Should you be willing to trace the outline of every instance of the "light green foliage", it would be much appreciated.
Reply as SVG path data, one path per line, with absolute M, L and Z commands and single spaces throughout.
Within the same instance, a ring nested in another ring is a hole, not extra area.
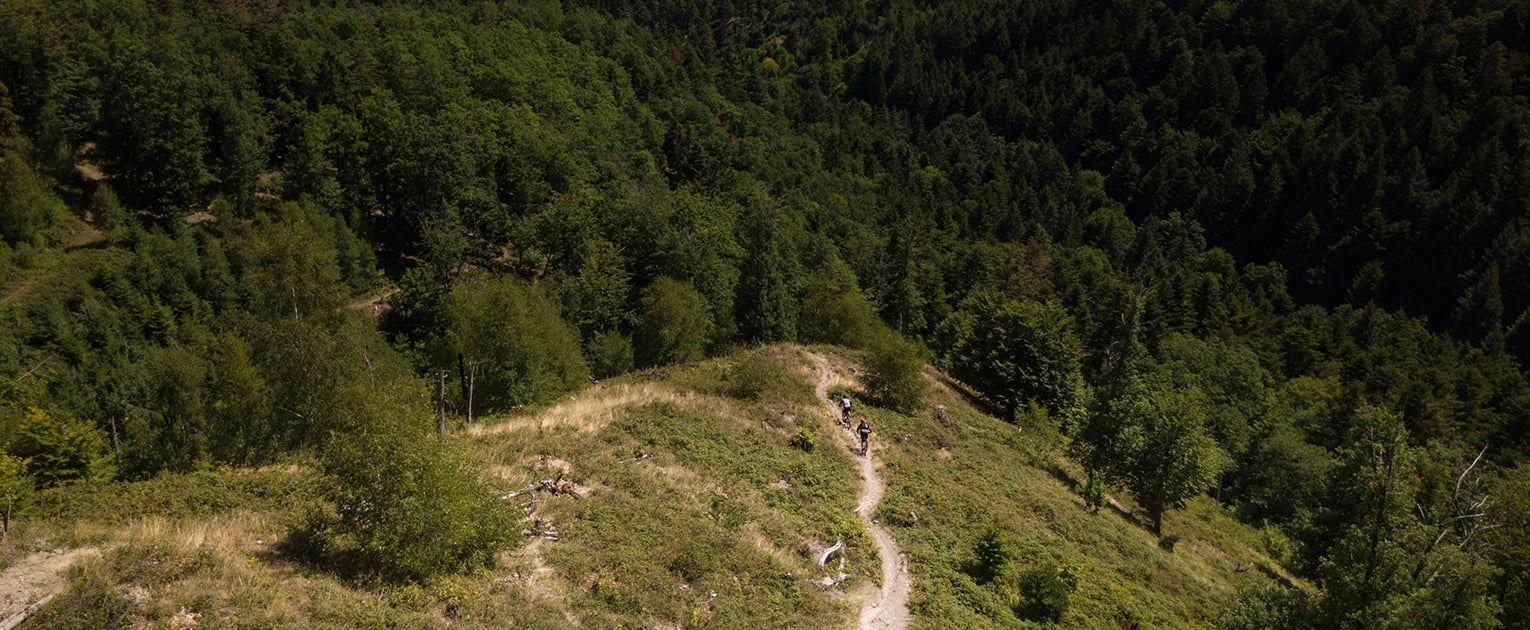
M 691 284 L 661 276 L 644 289 L 640 305 L 637 330 L 634 336 L 635 358 L 638 366 L 647 366 L 694 361 L 704 357 L 705 349 L 713 330 L 713 322 L 706 301 Z
M 809 428 L 804 427 L 794 434 L 789 443 L 793 447 L 808 453 L 811 453 L 815 449 L 816 443 L 815 433 Z
M 844 282 L 834 280 L 824 273 L 814 272 L 804 283 L 805 287 L 802 308 L 798 318 L 800 338 L 806 342 L 818 342 L 856 347 L 866 347 L 874 340 L 879 323 L 871 306 L 862 293 L 855 287 L 853 277 Z
M 252 361 L 244 341 L 232 335 L 224 335 L 215 340 L 212 360 L 208 367 L 206 400 L 209 428 L 209 455 L 216 461 L 245 464 L 263 461 L 279 449 L 269 394 L 266 382 Z
M 309 522 L 306 535 L 316 537 L 332 552 L 349 559 L 358 570 L 391 579 L 416 580 L 488 566 L 517 536 L 514 508 L 499 500 L 494 490 L 478 479 L 475 464 L 452 446 L 439 444 L 427 434 L 431 409 L 423 396 L 398 390 L 405 386 L 417 392 L 426 391 L 423 383 L 405 381 L 386 389 L 359 390 L 349 405 L 353 429 L 336 435 L 325 447 L 321 465 L 329 483 L 324 494 L 334 510 L 333 521 Z
M 1225 456 L 1206 429 L 1205 396 L 1195 389 L 1177 390 L 1165 385 L 1163 389 L 1151 391 L 1137 401 L 1140 438 L 1127 466 L 1126 484 L 1148 512 L 1155 533 L 1161 533 L 1162 517 L 1165 511 L 1182 507 L 1186 501 L 1211 487 L 1224 465 Z
M 485 410 L 543 402 L 583 384 L 589 375 L 575 331 L 559 317 L 556 308 L 539 291 L 513 278 L 501 277 L 457 284 L 447 299 L 447 357 L 462 356 L 479 366 L 475 392 Z
M 279 442 L 289 448 L 313 447 L 322 443 L 331 431 L 347 426 L 350 420 L 344 410 L 344 391 L 358 383 L 388 382 L 408 372 L 408 366 L 386 343 L 370 321 L 356 313 L 336 313 L 336 321 L 321 323 L 301 319 L 283 318 L 254 326 L 249 336 L 253 359 L 270 391 L 269 398 L 273 417 L 272 430 Z
M 243 252 L 243 273 L 240 284 L 246 302 L 253 313 L 269 318 L 328 317 L 345 296 L 335 232 L 345 230 L 335 225 L 334 219 L 318 214 L 319 209 L 307 204 L 285 204 L 278 219 L 257 229 L 256 238 L 249 240 L 250 251 Z
M 5 450 L 11 455 L 28 461 L 26 473 L 43 488 L 73 482 L 102 482 L 110 480 L 116 472 L 106 434 L 91 422 L 77 418 L 66 412 L 30 406 L 24 407 L 6 406 L 4 412 L 9 416 L 8 420 L 20 424 L 15 436 Z
M 1173 334 L 1160 341 L 1157 351 L 1158 361 L 1157 371 L 1166 374 L 1168 380 L 1180 386 L 1193 386 L 1205 394 L 1207 427 L 1222 449 L 1231 457 L 1239 460 L 1249 447 L 1254 432 L 1261 429 L 1273 413 L 1274 397 L 1272 390 L 1273 376 L 1259 364 L 1258 358 L 1250 349 L 1214 339 L 1202 340 L 1181 334 Z
M 1018 554 L 1012 535 L 1001 522 L 993 519 L 986 523 L 973 548 L 975 559 L 972 573 L 981 582 L 987 582 L 1002 574 Z
M 29 459 L 15 457 L 0 450 L 0 520 L 0 541 L 8 536 L 13 513 L 25 506 L 33 491 L 35 482 L 26 475 Z
M 1486 533 L 1485 537 L 1496 563 L 1502 570 L 1493 589 L 1501 603 L 1506 627 L 1524 627 L 1530 623 L 1530 464 L 1523 463 L 1506 473 L 1501 486 L 1502 501 L 1490 513 L 1502 526 Z
M 103 183 L 97 186 L 91 198 L 90 211 L 96 226 L 107 233 L 114 240 L 124 237 L 128 232 L 131 219 L 115 193 L 110 186 Z
M 883 405 L 904 413 L 914 413 L 923 406 L 928 389 L 923 373 L 924 362 L 920 348 L 884 326 L 879 325 L 873 331 L 867 345 L 865 388 L 872 399 Z
M 1012 416 L 1032 400 L 1046 409 L 1065 427 L 1082 414 L 1085 401 L 1085 388 L 1081 373 L 1081 351 L 1068 314 L 1056 303 L 1022 302 L 986 293 L 970 297 L 957 312 L 942 325 L 942 338 L 948 340 L 945 355 L 954 375 L 981 391 L 1002 412 Z

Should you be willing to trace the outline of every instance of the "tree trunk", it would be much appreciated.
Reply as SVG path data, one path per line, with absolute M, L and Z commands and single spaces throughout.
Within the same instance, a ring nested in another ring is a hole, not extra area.
M 476 377 L 476 364 L 471 364 L 468 366 L 467 379 L 466 413 L 468 423 L 474 422 L 474 411 L 473 404 L 474 388 Z
M 115 424 L 115 417 L 109 417 L 109 422 L 111 431 L 110 434 L 115 463 L 118 469 L 122 467 L 121 462 L 119 438 Z
M 444 444 L 445 424 L 445 401 L 444 399 L 446 386 L 445 382 L 446 376 L 446 369 L 437 369 L 437 424 L 438 440 Z

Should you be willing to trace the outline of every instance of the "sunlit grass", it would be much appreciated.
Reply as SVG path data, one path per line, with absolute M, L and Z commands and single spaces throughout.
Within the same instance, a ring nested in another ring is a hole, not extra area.
M 203 627 L 751 627 L 846 627 L 855 616 L 846 594 L 876 583 L 876 549 L 853 513 L 859 481 L 847 434 L 812 392 L 820 374 L 803 347 L 771 346 L 693 365 L 632 374 L 580 391 L 542 409 L 485 419 L 452 434 L 474 454 L 495 491 L 507 495 L 556 479 L 576 495 L 520 494 L 505 499 L 507 509 L 535 508 L 521 524 L 535 536 L 480 572 L 414 584 L 356 583 L 283 554 L 282 540 L 318 498 L 313 465 L 299 462 L 255 470 L 224 470 L 163 477 L 154 481 L 48 493 L 3 550 L 12 558 L 44 545 L 95 545 L 102 553 L 76 581 L 85 591 L 59 600 L 65 607 L 114 596 L 134 624 L 164 627 L 194 619 Z M 987 522 L 998 522 L 1012 534 L 1021 566 L 1066 565 L 1079 578 L 1061 625 L 1068 627 L 1207 626 L 1241 586 L 1263 574 L 1290 576 L 1263 553 L 1260 532 L 1237 523 L 1209 498 L 1165 515 L 1165 532 L 1181 537 L 1171 553 L 1133 516 L 1130 498 L 1113 493 L 1113 507 L 1091 514 L 1072 487 L 1082 474 L 1063 454 L 1062 439 L 1033 417 L 1013 425 L 982 415 L 946 386 L 934 387 L 929 407 L 907 416 L 876 408 L 861 399 L 854 354 L 819 347 L 833 368 L 829 393 L 849 393 L 872 423 L 887 492 L 876 515 L 902 545 L 913 580 L 911 610 L 920 627 L 1022 626 L 999 591 L 973 577 L 974 541 Z M 848 583 L 825 591 L 815 557 L 839 539 L 846 542 Z M 791 445 L 801 431 L 815 435 L 811 452 Z

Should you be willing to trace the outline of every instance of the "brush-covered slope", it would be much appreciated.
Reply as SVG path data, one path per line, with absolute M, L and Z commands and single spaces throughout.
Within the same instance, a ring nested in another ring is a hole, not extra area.
M 102 553 L 78 558 L 65 591 L 33 618 L 38 627 L 186 626 L 219 627 L 849 627 L 879 579 L 877 550 L 854 511 L 861 482 L 847 432 L 835 425 L 814 387 L 860 399 L 858 356 L 840 350 L 782 345 L 743 351 L 699 364 L 635 373 L 584 389 L 552 405 L 453 428 L 448 447 L 466 451 L 526 530 L 489 568 L 468 574 L 404 584 L 347 578 L 344 568 L 298 559 L 293 533 L 309 511 L 323 507 L 318 477 L 306 463 L 255 470 L 218 470 L 96 487 L 55 489 L 38 498 L 40 514 L 15 530 L 6 572 L 22 571 L 38 559 L 19 550 L 91 547 Z M 1239 588 L 1280 569 L 1258 549 L 1258 535 L 1204 500 L 1166 518 L 1165 531 L 1180 538 L 1169 552 L 1120 503 L 1093 515 L 1072 490 L 1071 470 L 1055 437 L 985 416 L 937 380 L 931 404 L 914 415 L 898 415 L 861 400 L 858 409 L 875 427 L 872 458 L 887 489 L 876 516 L 896 540 L 913 583 L 910 607 L 914 627 L 1005 627 L 1052 619 L 1068 627 L 1208 625 Z M 836 555 L 821 569 L 819 555 L 838 540 L 845 543 L 844 581 L 825 587 L 838 572 Z

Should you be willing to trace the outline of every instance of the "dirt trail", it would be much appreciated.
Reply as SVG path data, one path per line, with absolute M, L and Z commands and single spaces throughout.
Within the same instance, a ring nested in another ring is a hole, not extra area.
M 908 610 L 909 578 L 899 547 L 886 529 L 873 521 L 873 516 L 885 490 L 885 485 L 876 469 L 873 452 L 858 458 L 859 469 L 864 485 L 858 502 L 857 513 L 865 523 L 872 536 L 880 558 L 881 587 L 863 602 L 859 616 L 859 627 L 863 629 L 903 629 L 910 625 L 911 618 Z M 819 370 L 820 377 L 815 389 L 817 396 L 832 416 L 840 412 L 827 395 L 832 372 L 827 359 L 817 353 L 810 353 Z M 841 435 L 841 443 L 855 447 L 853 436 Z
M 21 559 L 0 573 L 0 628 L 10 628 L 20 623 L 32 611 L 32 607 L 57 593 L 65 585 L 64 572 L 73 562 L 86 555 L 96 553 L 95 549 L 84 548 L 60 552 L 39 552 Z
M 3 296 L 0 296 L 0 308 L 1 310 L 23 294 L 35 284 L 34 278 L 28 278 Z

